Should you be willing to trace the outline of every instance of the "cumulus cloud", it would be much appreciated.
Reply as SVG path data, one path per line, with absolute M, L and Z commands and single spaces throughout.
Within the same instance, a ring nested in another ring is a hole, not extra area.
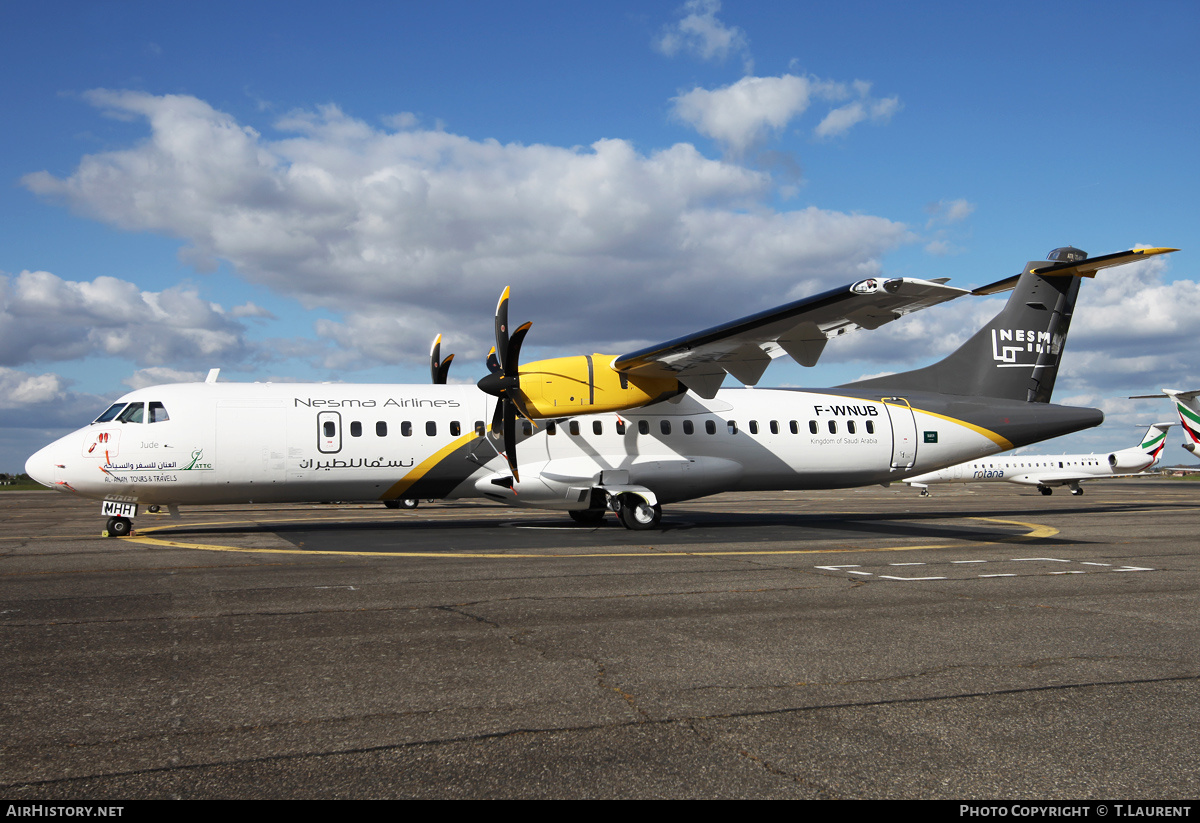
M 695 88 L 672 99 L 674 115 L 704 135 L 720 142 L 735 154 L 741 154 L 773 133 L 777 133 L 806 112 L 816 100 L 839 102 L 851 97 L 858 98 L 828 113 L 814 131 L 816 138 L 828 138 L 843 135 L 857 123 L 867 120 L 877 123 L 885 123 L 900 106 L 898 97 L 878 100 L 870 97 L 870 84 L 863 81 L 845 83 L 789 74 L 776 77 L 745 77 L 735 83 L 716 89 Z
M 66 281 L 47 271 L 24 271 L 15 276 L 0 275 L 0 364 L 15 365 L 39 361 L 61 361 L 96 355 L 122 357 L 144 365 L 193 362 L 198 360 L 226 362 L 244 360 L 250 353 L 241 325 L 222 309 L 200 298 L 195 290 L 182 285 L 158 292 L 142 291 L 135 284 L 112 277 L 101 277 L 89 282 Z
M 721 6 L 719 0 L 690 0 L 683 7 L 684 16 L 680 20 L 666 28 L 654 44 L 657 50 L 670 57 L 682 51 L 705 60 L 723 61 L 733 54 L 746 54 L 748 41 L 744 33 L 737 27 L 728 26 L 716 18 Z
M 106 112 L 145 120 L 150 135 L 135 146 L 83 157 L 74 173 L 61 178 L 42 171 L 22 178 L 28 189 L 114 226 L 183 238 L 191 261 L 228 260 L 244 278 L 341 316 L 318 326 L 320 357 L 350 364 L 422 359 L 435 332 L 454 333 L 481 357 L 487 346 L 496 297 L 506 284 L 514 286 L 513 316 L 536 321 L 528 347 L 609 347 L 616 341 L 658 341 L 840 283 L 879 273 L 879 256 L 912 238 L 905 226 L 884 218 L 816 209 L 777 212 L 764 205 L 772 193 L 770 175 L 730 161 L 708 159 L 689 143 L 641 154 L 626 140 L 605 139 L 586 147 L 504 144 L 419 127 L 414 117 L 397 116 L 380 129 L 330 106 L 291 113 L 274 124 L 280 135 L 272 139 L 194 97 L 94 90 L 86 99 Z M 242 345 L 235 317 L 255 314 L 251 307 L 221 313 L 183 288 L 148 297 L 114 282 L 127 298 L 115 310 L 155 318 L 168 300 L 190 306 L 189 353 L 226 351 Z M 747 118 L 769 128 L 803 106 L 819 82 L 798 78 L 751 78 L 724 98 L 748 97 Z M 96 311 L 96 345 L 114 353 L 140 353 L 139 365 L 178 365 L 167 350 L 182 332 L 135 344 Z M 727 126 L 728 140 L 741 141 L 737 126 Z M 65 352 L 69 341 L 56 341 L 49 349 Z M 713 106 L 713 131 L 724 121 Z
M 66 427 L 83 425 L 101 412 L 106 402 L 96 395 L 76 393 L 70 390 L 68 381 L 56 374 L 50 373 L 37 374 L 0 366 L 0 427 L 21 429 Z
M 932 228 L 938 225 L 951 224 L 963 221 L 975 211 L 976 206 L 963 198 L 951 200 L 942 200 L 927 206 L 925 211 L 931 215 L 925 228 Z
M 871 99 L 866 96 L 869 87 L 864 84 L 854 84 L 861 89 L 862 98 L 830 111 L 815 129 L 814 134 L 819 138 L 829 138 L 843 135 L 859 122 L 886 123 L 900 108 L 899 97 L 894 96 L 882 99 Z

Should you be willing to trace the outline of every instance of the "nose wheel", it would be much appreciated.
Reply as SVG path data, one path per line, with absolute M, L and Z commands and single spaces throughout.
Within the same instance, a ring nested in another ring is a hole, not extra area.
M 101 535 L 105 537 L 124 537 L 129 535 L 132 531 L 132 521 L 124 517 L 112 517 L 108 519 L 105 530 Z

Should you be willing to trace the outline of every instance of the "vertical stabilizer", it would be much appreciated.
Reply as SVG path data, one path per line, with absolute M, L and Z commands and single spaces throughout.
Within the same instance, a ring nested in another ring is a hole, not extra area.
M 1093 277 L 1098 269 L 1134 261 L 1152 255 L 1174 250 L 1162 248 L 1139 249 L 1088 259 L 1086 252 L 1070 246 L 1053 250 L 1046 261 L 1030 261 L 1018 275 L 975 290 L 973 294 L 986 295 L 1014 289 L 1002 311 L 958 349 L 938 363 L 917 370 L 845 384 L 844 388 L 866 388 L 902 394 L 923 391 L 945 394 L 1044 403 L 1050 401 L 1066 341 L 1082 277 Z

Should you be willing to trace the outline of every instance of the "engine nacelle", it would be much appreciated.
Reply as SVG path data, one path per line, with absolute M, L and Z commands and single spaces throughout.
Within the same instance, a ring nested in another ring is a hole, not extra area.
M 534 418 L 550 418 L 571 415 L 610 412 L 639 408 L 683 393 L 686 389 L 674 378 L 640 378 L 617 373 L 610 366 L 616 356 L 598 354 L 548 359 L 522 365 L 519 369 L 520 390 L 525 399 L 527 412 Z
M 1108 463 L 1114 472 L 1136 472 L 1149 466 L 1153 461 L 1150 456 L 1139 450 L 1134 449 L 1113 453 L 1108 456 Z

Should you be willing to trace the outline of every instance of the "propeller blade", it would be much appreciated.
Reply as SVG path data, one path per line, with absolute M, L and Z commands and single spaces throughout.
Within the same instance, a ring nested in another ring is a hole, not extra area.
M 514 480 L 519 483 L 519 474 L 517 465 L 516 442 L 516 407 L 514 403 L 506 398 L 503 402 L 504 409 L 503 414 L 504 438 L 505 452 Z
M 496 354 L 496 348 L 492 347 L 486 359 L 486 364 L 490 374 L 502 373 L 502 370 L 499 364 L 499 359 Z
M 510 289 L 506 286 L 497 304 L 495 319 L 495 337 L 496 343 L 495 348 L 500 368 L 503 369 L 505 365 L 509 339 L 508 324 L 508 308 Z
M 525 337 L 531 327 L 531 322 L 526 322 L 513 333 L 509 341 L 508 350 L 503 362 L 506 364 L 505 375 L 514 378 L 518 376 L 519 364 L 519 355 L 522 344 Z
M 434 385 L 442 385 L 446 384 L 450 365 L 456 355 L 452 354 L 448 355 L 445 359 L 441 361 L 440 354 L 441 335 L 439 334 L 435 339 L 432 346 L 430 355 L 431 371 L 431 378 Z

